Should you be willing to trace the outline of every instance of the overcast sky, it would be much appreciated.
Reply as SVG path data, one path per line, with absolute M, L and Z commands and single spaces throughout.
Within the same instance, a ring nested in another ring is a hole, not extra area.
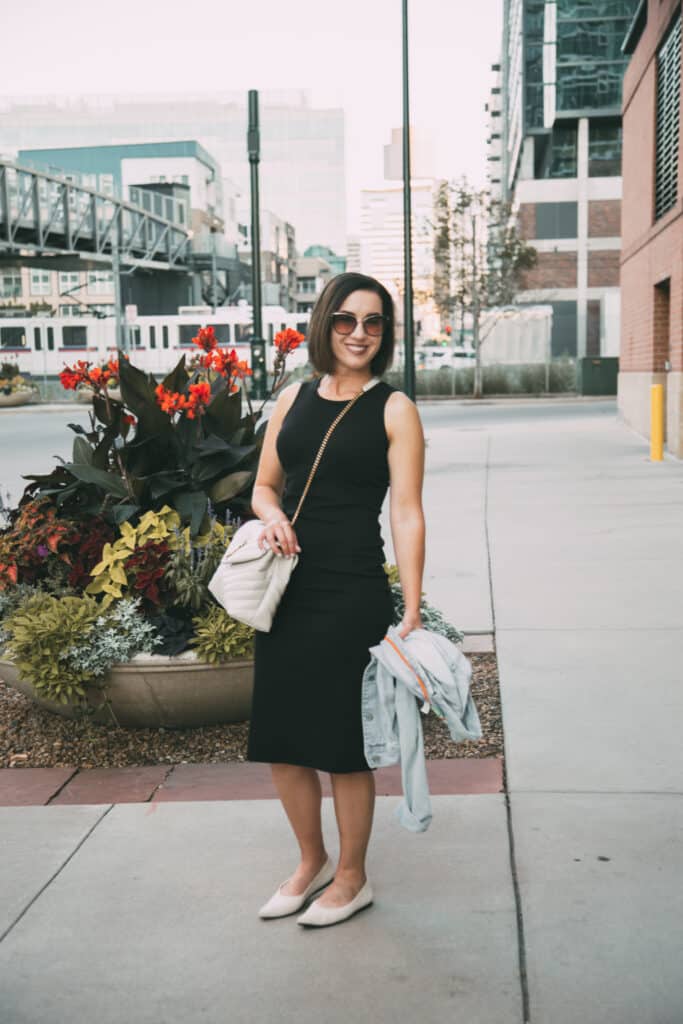
M 0 87 L 5 95 L 167 92 L 299 88 L 310 89 L 314 106 L 342 106 L 345 110 L 348 195 L 348 231 L 358 231 L 359 188 L 377 183 L 383 173 L 383 147 L 402 118 L 401 67 L 401 0 L 343 0 L 334 4 L 313 0 L 181 0 L 115 0 L 101 5 L 88 0 L 23 0 L 3 5 Z M 409 0 L 411 123 L 433 140 L 435 173 L 448 178 L 465 174 L 479 183 L 484 181 L 486 123 L 484 109 L 492 79 L 490 66 L 500 55 L 502 0 Z

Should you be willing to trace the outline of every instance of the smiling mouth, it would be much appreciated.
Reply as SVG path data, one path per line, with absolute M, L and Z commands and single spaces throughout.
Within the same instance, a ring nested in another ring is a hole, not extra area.
M 345 343 L 346 347 L 350 350 L 357 354 L 366 351 L 369 346 L 361 344 L 356 345 L 351 343 Z

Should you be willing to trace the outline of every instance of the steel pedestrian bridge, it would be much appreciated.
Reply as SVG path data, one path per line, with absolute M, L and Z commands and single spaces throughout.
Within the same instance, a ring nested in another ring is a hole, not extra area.
M 139 189 L 140 205 L 119 199 L 63 178 L 20 166 L 0 159 L 0 263 L 41 263 L 41 257 L 48 258 L 52 266 L 60 258 L 76 258 L 80 266 L 97 265 L 117 259 L 123 264 L 157 270 L 188 270 L 191 259 L 190 231 L 187 225 L 164 217 L 143 207 L 142 202 L 151 205 L 152 193 Z

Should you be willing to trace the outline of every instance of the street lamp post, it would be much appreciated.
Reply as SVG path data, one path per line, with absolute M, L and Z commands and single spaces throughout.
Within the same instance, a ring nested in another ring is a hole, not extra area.
M 255 398 L 260 399 L 266 398 L 266 373 L 265 344 L 262 329 L 260 238 L 258 165 L 260 158 L 258 90 L 248 90 L 248 151 L 250 166 L 251 204 L 252 287 L 252 314 L 253 334 L 250 342 L 251 348 L 252 389 Z
M 403 58 L 403 173 L 404 195 L 404 385 L 406 394 L 414 401 L 415 397 L 414 328 L 413 315 L 412 270 L 411 190 L 410 151 L 409 128 L 409 86 L 408 63 L 408 0 L 402 0 Z

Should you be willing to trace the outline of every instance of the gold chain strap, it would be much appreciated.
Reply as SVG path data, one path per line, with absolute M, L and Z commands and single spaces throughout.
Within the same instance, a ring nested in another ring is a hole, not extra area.
M 299 501 L 295 512 L 290 522 L 294 525 L 302 505 L 320 461 L 325 448 L 330 437 L 333 431 L 339 422 L 352 406 L 365 392 L 361 391 L 352 399 L 348 403 L 334 420 L 328 429 L 324 437 L 312 467 L 307 481 Z

